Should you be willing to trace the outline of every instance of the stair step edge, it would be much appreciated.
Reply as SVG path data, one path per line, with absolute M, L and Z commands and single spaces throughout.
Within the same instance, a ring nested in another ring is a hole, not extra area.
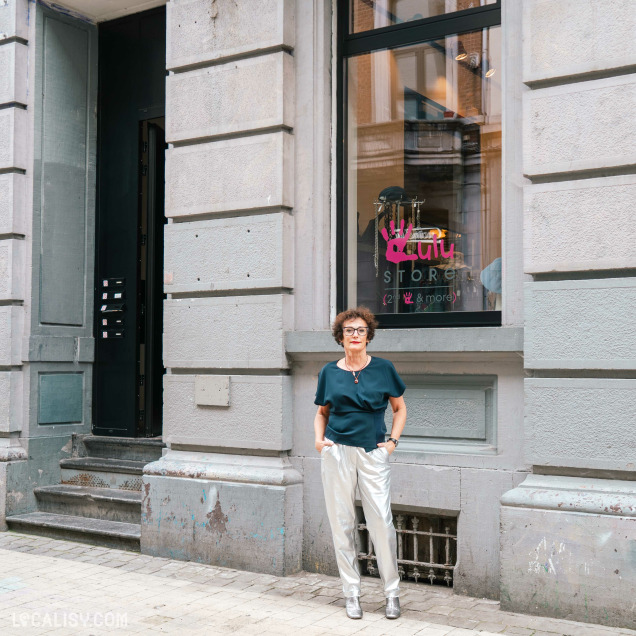
M 102 488 L 82 486 L 76 486 L 68 484 L 59 484 L 55 485 L 43 486 L 34 488 L 34 493 L 37 497 L 38 495 L 66 497 L 78 499 L 91 499 L 104 502 L 113 501 L 120 503 L 135 505 L 140 504 L 142 499 L 140 491 L 121 490 L 114 488 Z
M 167 446 L 161 439 L 151 438 L 133 438 L 113 437 L 91 436 L 86 436 L 81 441 L 86 444 L 127 445 L 151 448 L 156 448 L 160 449 Z
M 60 468 L 79 469 L 93 471 L 112 472 L 136 474 L 142 474 L 144 466 L 151 462 L 143 460 L 127 460 L 113 459 L 94 457 L 81 457 L 77 458 L 65 458 L 60 460 Z
M 126 522 L 106 521 L 99 519 L 51 513 L 34 512 L 16 515 L 6 516 L 7 523 L 12 523 L 39 527 L 59 529 L 72 532 L 106 536 L 124 539 L 135 539 L 141 537 L 141 525 Z M 86 519 L 96 522 L 91 526 L 86 526 Z

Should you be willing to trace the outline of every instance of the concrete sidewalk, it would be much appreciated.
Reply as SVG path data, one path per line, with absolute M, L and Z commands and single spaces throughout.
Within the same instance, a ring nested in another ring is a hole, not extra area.
M 367 578 L 363 582 L 364 619 L 354 622 L 345 616 L 339 579 L 305 572 L 284 578 L 143 555 L 136 553 L 8 532 L 0 533 L 0 634 L 27 634 L 83 635 L 151 633 L 269 635 L 282 636 L 302 631 L 303 636 L 363 634 L 378 635 L 461 636 L 499 634 L 535 636 L 607 636 L 620 634 L 636 636 L 636 631 L 502 612 L 496 602 L 456 595 L 450 589 L 422 584 L 404 583 L 401 597 L 403 612 L 401 620 L 389 621 L 383 615 L 384 600 L 377 579 Z

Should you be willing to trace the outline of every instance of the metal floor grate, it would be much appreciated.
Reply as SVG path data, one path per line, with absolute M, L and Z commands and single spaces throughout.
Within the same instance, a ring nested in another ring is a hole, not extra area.
M 397 533 L 398 568 L 401 580 L 427 581 L 434 585 L 445 582 L 448 587 L 453 585 L 453 575 L 457 560 L 457 518 L 436 516 L 401 511 L 394 513 L 394 523 Z M 373 576 L 379 576 L 373 545 L 364 518 L 362 508 L 358 507 L 358 545 L 362 547 L 358 554 L 363 573 Z

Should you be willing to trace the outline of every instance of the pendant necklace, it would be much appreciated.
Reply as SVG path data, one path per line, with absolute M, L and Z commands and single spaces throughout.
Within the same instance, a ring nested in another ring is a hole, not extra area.
M 356 372 L 349 368 L 346 361 L 346 356 L 345 359 L 345 365 L 347 369 L 347 370 L 351 371 L 354 378 L 354 382 L 357 384 L 359 381 L 359 376 L 362 370 L 368 365 L 369 361 L 369 357 L 367 354 L 367 361 L 365 365 L 360 369 L 357 371 L 357 375 L 356 377 Z

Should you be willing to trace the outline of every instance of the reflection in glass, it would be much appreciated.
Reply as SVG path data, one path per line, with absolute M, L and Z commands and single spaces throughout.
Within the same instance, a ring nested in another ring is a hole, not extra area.
M 501 306 L 501 137 L 500 26 L 416 45 L 362 55 L 347 59 L 347 134 L 348 304 L 365 304 L 378 314 L 391 314 L 499 310 Z
M 356 33 L 422 19 L 474 8 L 495 3 L 497 0 L 350 0 L 350 33 Z

